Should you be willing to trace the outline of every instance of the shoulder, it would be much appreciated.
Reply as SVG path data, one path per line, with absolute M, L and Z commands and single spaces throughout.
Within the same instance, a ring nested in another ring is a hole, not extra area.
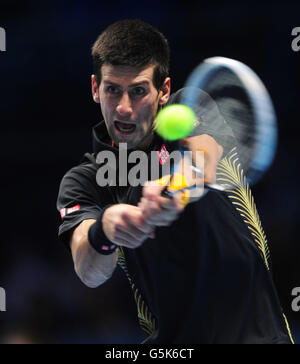
M 66 181 L 72 181 L 75 183 L 80 183 L 89 181 L 93 181 L 96 182 L 95 177 L 95 176 L 97 172 L 97 168 L 95 159 L 93 155 L 85 155 L 85 156 L 81 163 L 76 166 L 73 167 L 66 172 L 62 179 L 62 184 Z
M 78 205 L 83 206 L 87 205 L 92 206 L 97 205 L 101 206 L 104 204 L 111 203 L 109 194 L 107 188 L 101 187 L 98 185 L 96 177 L 97 175 L 97 167 L 96 163 L 93 163 L 93 159 L 89 160 L 85 158 L 80 164 L 67 171 L 60 183 L 57 201 L 57 205 L 59 210 L 63 208 L 70 207 Z
M 75 166 L 66 172 L 62 178 L 60 183 L 58 197 L 58 201 L 63 205 L 65 204 L 65 200 L 83 198 L 81 197 L 89 198 L 98 199 L 99 194 L 103 194 L 102 191 L 97 184 L 96 176 L 97 172 L 97 168 L 96 164 L 91 161 L 84 159 L 79 165 Z

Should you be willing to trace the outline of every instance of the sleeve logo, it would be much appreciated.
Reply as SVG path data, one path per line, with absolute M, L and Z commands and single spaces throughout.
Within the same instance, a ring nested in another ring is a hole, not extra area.
M 76 205 L 76 206 L 69 208 L 64 208 L 60 210 L 60 215 L 62 219 L 67 215 L 80 210 L 80 205 Z

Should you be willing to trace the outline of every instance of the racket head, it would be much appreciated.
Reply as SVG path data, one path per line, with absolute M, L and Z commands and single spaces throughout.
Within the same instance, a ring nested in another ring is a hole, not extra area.
M 187 80 L 181 96 L 181 103 L 191 107 L 198 117 L 200 123 L 204 123 L 213 132 L 222 134 L 221 130 L 214 130 L 214 119 L 222 117 L 232 130 L 236 145 L 239 162 L 248 183 L 252 185 L 258 182 L 273 162 L 276 150 L 278 136 L 276 115 L 271 98 L 264 84 L 252 69 L 239 61 L 223 57 L 213 57 L 205 60 L 191 73 Z M 232 187 L 228 185 L 228 190 Z

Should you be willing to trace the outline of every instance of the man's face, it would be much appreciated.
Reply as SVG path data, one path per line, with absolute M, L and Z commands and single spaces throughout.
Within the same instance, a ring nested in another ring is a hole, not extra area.
M 146 142 L 152 139 L 154 121 L 159 108 L 167 102 L 170 92 L 170 79 L 166 78 L 161 90 L 157 90 L 153 83 L 154 66 L 152 65 L 143 68 L 139 68 L 124 66 L 116 66 L 104 64 L 101 69 L 102 78 L 101 79 L 100 87 L 96 84 L 95 77 L 92 77 L 92 84 L 94 100 L 100 103 L 102 114 L 104 118 L 109 135 L 116 145 L 120 143 L 127 143 L 127 148 L 131 149 L 142 146 Z

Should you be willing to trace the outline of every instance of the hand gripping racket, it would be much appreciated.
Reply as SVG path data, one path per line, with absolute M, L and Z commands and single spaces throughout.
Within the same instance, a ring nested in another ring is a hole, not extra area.
M 275 111 L 269 93 L 260 79 L 248 66 L 236 60 L 222 57 L 213 57 L 205 60 L 190 74 L 182 91 L 180 103 L 191 107 L 196 114 L 198 123 L 204 133 L 210 134 L 226 143 L 229 150 L 234 148 L 235 155 L 238 160 L 238 165 L 247 181 L 251 185 L 257 183 L 272 164 L 275 155 L 277 144 L 277 124 Z M 226 191 L 234 188 L 239 182 L 233 179 L 229 181 L 219 178 L 216 184 L 204 184 L 205 189 Z M 229 126 L 232 130 L 232 137 L 225 135 L 224 131 Z M 200 176 L 202 172 L 192 163 L 191 166 Z M 165 190 L 163 194 L 172 197 L 173 193 Z M 186 188 L 192 190 L 194 186 Z

